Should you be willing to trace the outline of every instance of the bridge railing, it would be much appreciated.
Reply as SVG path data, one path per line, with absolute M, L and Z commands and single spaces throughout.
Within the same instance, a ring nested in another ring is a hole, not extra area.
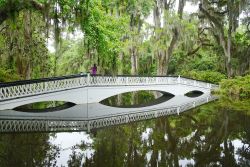
M 132 76 L 134 77 L 128 76 L 92 76 L 94 77 L 90 77 L 90 81 L 89 85 L 94 86 L 99 86 L 97 85 L 104 86 L 123 85 L 146 85 L 163 84 L 177 84 L 178 82 L 178 78 L 176 77 L 142 77 Z
M 71 76 L 66 76 L 68 77 L 56 78 L 48 78 L 37 80 L 30 80 L 20 81 L 8 83 L 4 83 L 0 84 L 0 101 L 3 100 L 13 99 L 16 98 L 29 96 L 47 93 L 59 91 L 64 90 L 81 87 L 87 85 L 87 77 Z
M 214 84 L 208 83 L 207 83 L 200 81 L 195 80 L 186 78 L 182 78 L 181 76 L 180 83 L 183 84 L 190 85 L 194 86 L 208 88 L 212 88 L 210 87 Z
M 184 84 L 199 87 L 207 88 L 211 89 L 219 87 L 213 84 L 181 77 L 179 76 L 157 76 L 153 77 L 149 76 L 150 77 L 132 76 L 102 76 L 96 75 L 98 76 L 82 75 L 73 75 L 71 76 L 59 77 L 51 78 L 47 78 L 35 80 L 29 80 L 21 81 L 6 83 L 0 83 L 0 101 L 12 99 L 29 96 L 42 94 L 54 92 L 64 90 L 82 87 L 85 86 L 103 86 L 126 85 L 145 85 L 166 84 Z
M 90 77 L 89 84 L 89 85 L 94 86 L 104 86 L 123 85 L 146 85 L 165 84 L 183 84 L 192 86 L 205 88 L 214 89 L 218 88 L 218 85 L 212 84 L 213 83 L 208 83 L 201 81 L 185 78 L 178 76 L 157 76 L 151 77 L 133 76 L 92 76 L 94 77 Z

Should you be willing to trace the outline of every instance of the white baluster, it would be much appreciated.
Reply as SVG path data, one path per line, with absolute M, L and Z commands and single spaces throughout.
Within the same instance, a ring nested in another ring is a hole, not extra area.
M 158 112 L 156 110 L 154 113 L 154 117 L 157 118 L 158 116 Z
M 181 83 L 181 79 L 179 74 L 178 79 L 177 81 L 179 85 Z
M 177 107 L 177 113 L 179 116 L 180 111 L 180 107 Z
M 90 73 L 87 73 L 87 81 L 86 85 L 89 86 L 90 86 L 91 82 L 90 84 L 90 78 L 91 80 L 90 76 L 91 78 Z
M 0 88 L 0 99 L 3 99 L 4 97 L 3 92 L 3 88 Z
M 193 107 L 197 106 L 196 105 L 196 102 L 193 102 Z

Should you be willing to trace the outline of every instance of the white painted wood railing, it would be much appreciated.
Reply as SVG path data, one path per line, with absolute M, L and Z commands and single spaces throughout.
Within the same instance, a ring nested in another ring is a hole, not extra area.
M 218 86 L 213 84 L 180 77 L 166 76 L 167 77 L 159 76 L 152 77 L 130 76 L 98 76 L 82 75 L 73 76 L 56 78 L 41 79 L 37 80 L 21 81 L 9 83 L 0 83 L 0 101 L 29 96 L 43 94 L 70 89 L 83 87 L 88 86 L 105 86 L 126 85 L 145 85 L 168 84 L 182 84 L 211 89 L 217 88 Z

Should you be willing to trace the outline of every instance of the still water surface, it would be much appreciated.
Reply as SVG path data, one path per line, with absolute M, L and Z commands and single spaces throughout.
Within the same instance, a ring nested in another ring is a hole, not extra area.
M 206 104 L 178 115 L 174 115 L 155 119 L 147 120 L 97 129 L 87 132 L 34 133 L 9 133 L 0 135 L 0 167 L 8 166 L 13 167 L 18 166 L 111 166 L 117 167 L 124 166 L 191 166 L 224 166 L 228 167 L 235 166 L 250 166 L 250 109 L 239 106 L 230 107 L 220 100 Z M 112 100 L 108 104 L 115 104 Z

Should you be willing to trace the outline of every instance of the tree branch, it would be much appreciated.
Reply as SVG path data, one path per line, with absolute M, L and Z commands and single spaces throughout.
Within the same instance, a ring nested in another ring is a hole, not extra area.
M 1 32 L 9 26 L 7 25 L 3 26 L 0 30 L 0 32 Z
M 189 56 L 194 54 L 199 51 L 199 50 L 201 46 L 200 44 L 199 46 L 198 46 L 194 49 L 190 51 L 185 55 L 188 56 Z
M 44 5 L 40 3 L 35 0 L 27 0 L 19 1 L 21 0 L 17 0 L 15 1 L 8 1 L 3 5 L 1 6 L 0 11 L 0 25 L 7 19 L 11 17 L 13 17 L 14 13 L 18 13 L 22 10 L 27 9 L 33 9 L 39 11 L 43 11 L 44 7 Z
M 223 26 L 220 22 L 219 20 L 218 20 L 208 12 L 202 7 L 202 4 L 199 4 L 199 8 L 202 13 L 211 21 L 220 29 L 224 28 L 223 27 Z

